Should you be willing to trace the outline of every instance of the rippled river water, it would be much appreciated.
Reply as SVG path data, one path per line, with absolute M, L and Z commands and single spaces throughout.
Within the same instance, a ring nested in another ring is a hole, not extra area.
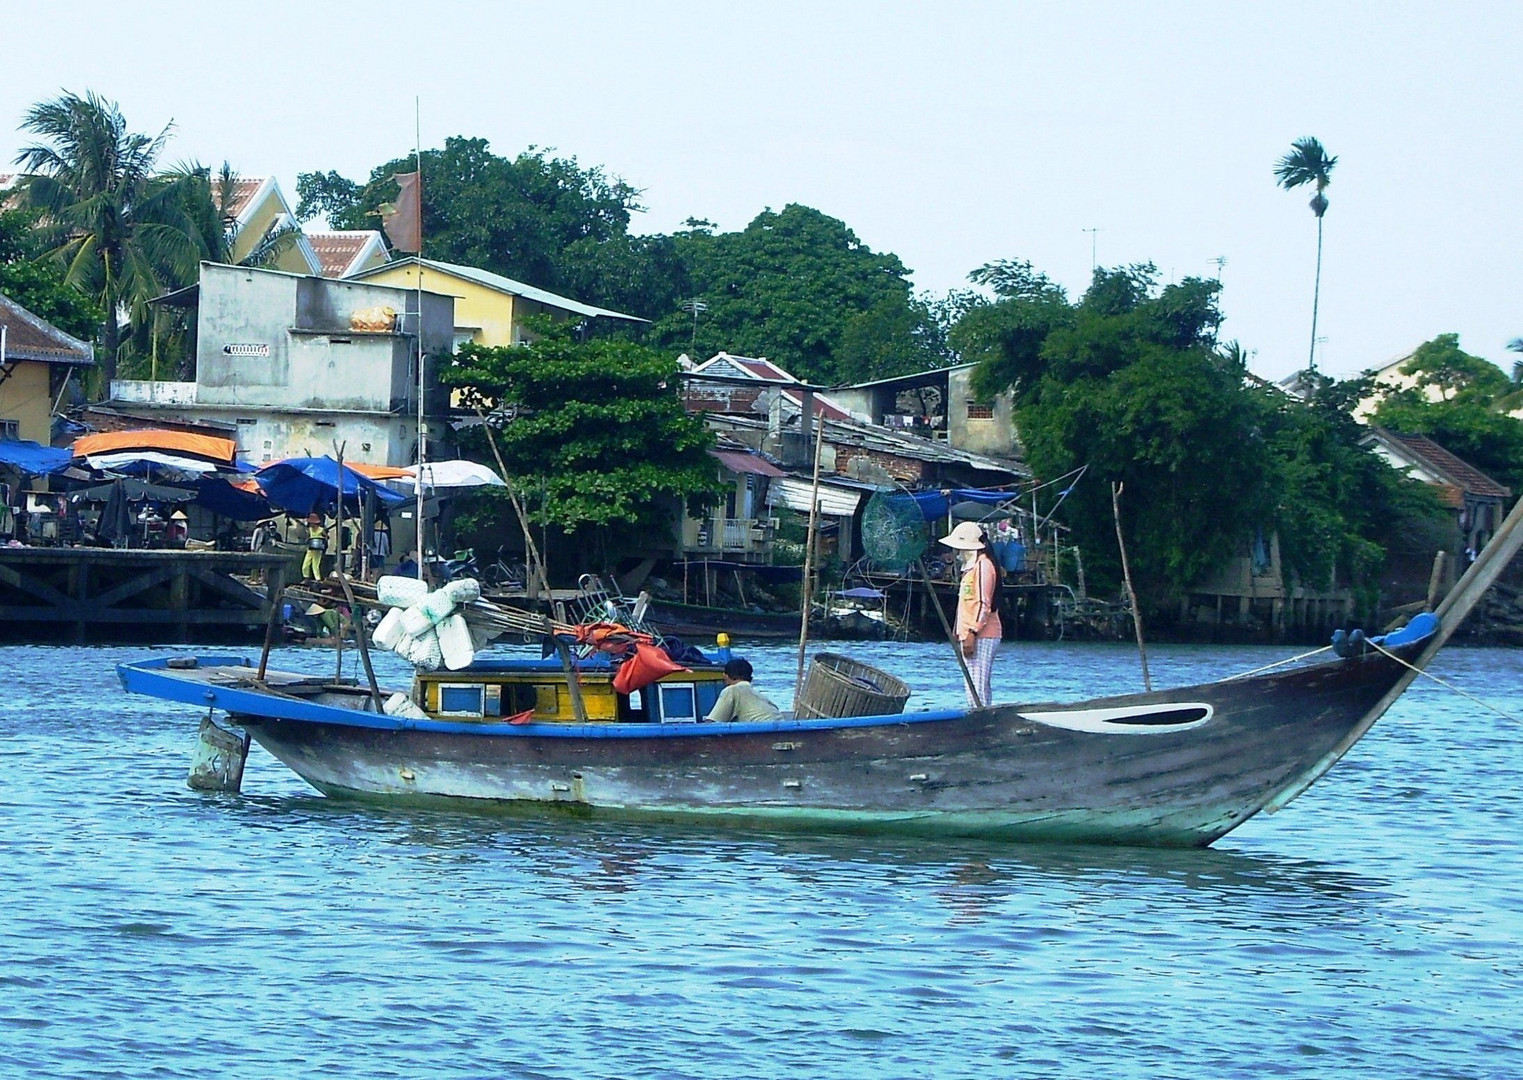
M 1257 818 L 1207 851 L 1179 851 L 789 835 L 506 814 L 394 810 L 324 800 L 256 747 L 241 797 L 196 795 L 184 786 L 198 716 L 192 709 L 121 694 L 112 666 L 150 650 L 7 648 L 0 661 L 0 1077 L 570 1077 L 1523 1077 L 1523 725 L 1421 680 L 1332 773 L 1282 813 Z M 1136 655 L 1108 645 L 1007 645 L 996 667 L 996 698 L 1056 699 L 1138 688 Z M 1448 649 L 1433 671 L 1515 717 L 1523 716 L 1523 651 Z M 844 650 L 896 671 L 917 689 L 910 708 L 958 702 L 958 674 L 944 646 L 846 646 Z M 1152 649 L 1155 682 L 1207 681 L 1285 655 L 1284 649 Z M 783 700 L 795 666 L 791 648 L 751 648 L 760 688 Z M 285 649 L 277 666 L 329 669 L 331 653 Z M 382 681 L 406 682 L 392 663 Z

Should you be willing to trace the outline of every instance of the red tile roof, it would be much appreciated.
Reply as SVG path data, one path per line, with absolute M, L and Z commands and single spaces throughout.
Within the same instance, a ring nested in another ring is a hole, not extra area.
M 377 233 L 372 230 L 351 230 L 353 231 L 307 232 L 307 237 L 321 265 L 321 274 L 326 277 L 340 277 L 349 271 L 355 259 Z
M 238 178 L 233 181 L 231 198 L 228 205 L 223 208 L 223 213 L 230 217 L 237 218 L 247 209 L 251 200 L 265 182 L 265 178 Z
M 1498 483 L 1432 440 L 1422 435 L 1410 435 L 1384 430 L 1386 435 L 1402 444 L 1409 452 L 1431 470 L 1454 486 L 1471 495 L 1506 498 L 1510 496 L 1510 489 Z

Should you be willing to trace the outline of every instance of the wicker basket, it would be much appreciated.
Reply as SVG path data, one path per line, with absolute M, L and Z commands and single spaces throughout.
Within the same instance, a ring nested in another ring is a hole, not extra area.
M 820 652 L 813 659 L 797 704 L 796 716 L 800 718 L 839 718 L 876 715 L 894 715 L 902 712 L 910 694 L 909 686 L 893 675 L 838 654 Z

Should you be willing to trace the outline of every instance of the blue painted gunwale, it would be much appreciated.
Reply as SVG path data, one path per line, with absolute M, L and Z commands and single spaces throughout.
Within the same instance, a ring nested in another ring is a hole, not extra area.
M 167 666 L 171 658 L 163 657 L 117 665 L 117 673 L 125 690 L 165 700 L 214 708 L 228 713 L 276 719 L 388 731 L 417 731 L 477 736 L 624 739 L 679 738 L 827 730 L 949 721 L 967 716 L 967 710 L 942 710 L 837 719 L 784 719 L 770 722 L 682 723 L 530 723 L 514 725 L 503 722 L 439 720 L 398 717 L 269 694 L 253 689 L 219 686 L 183 676 Z M 224 666 L 253 666 L 246 658 L 237 656 L 197 656 L 197 669 Z M 539 661 L 500 661 L 495 663 L 523 665 L 510 670 L 535 670 Z

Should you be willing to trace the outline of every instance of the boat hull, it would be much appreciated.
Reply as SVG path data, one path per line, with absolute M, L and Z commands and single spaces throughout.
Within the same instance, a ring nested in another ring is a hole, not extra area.
M 1278 675 L 1073 704 L 1009 705 L 978 710 L 830 721 L 781 721 L 765 725 L 532 724 L 521 727 L 393 721 L 390 717 L 356 713 L 337 721 L 229 710 L 262 746 L 317 789 L 331 796 L 547 806 L 666 819 L 717 819 L 775 827 L 1203 847 L 1233 829 L 1306 777 L 1375 709 L 1404 674 L 1400 664 L 1376 654 Z

